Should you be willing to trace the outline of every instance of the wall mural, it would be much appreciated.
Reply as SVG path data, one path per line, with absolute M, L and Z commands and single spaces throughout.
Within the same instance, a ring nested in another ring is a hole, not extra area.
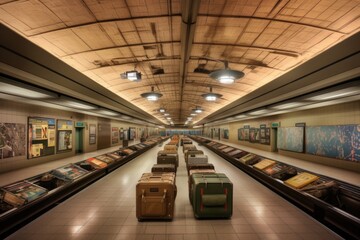
M 8 158 L 25 155 L 26 149 L 26 135 L 25 124 L 9 123 L 0 123 L 0 159 L 7 158 Z
M 359 162 L 360 160 L 360 125 L 338 125 L 334 126 L 326 126 L 306 127 L 306 153 L 323 156 Z
M 279 149 L 286 150 L 296 152 L 303 152 L 304 150 L 304 127 L 281 127 L 283 128 L 278 128 L 277 143 L 278 150 Z

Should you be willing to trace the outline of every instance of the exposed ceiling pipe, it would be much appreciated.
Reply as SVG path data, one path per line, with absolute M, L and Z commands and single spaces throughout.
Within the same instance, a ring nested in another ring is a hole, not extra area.
M 187 76 L 188 61 L 189 61 L 191 51 L 194 37 L 195 27 L 197 17 L 200 3 L 200 0 L 182 0 L 181 3 L 182 20 L 181 27 L 181 46 L 180 77 L 180 105 L 179 116 L 181 119 L 182 111 L 182 107 L 184 88 Z

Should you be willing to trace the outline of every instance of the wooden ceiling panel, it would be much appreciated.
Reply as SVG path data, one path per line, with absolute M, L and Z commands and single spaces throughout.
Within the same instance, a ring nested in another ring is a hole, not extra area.
M 22 35 L 98 83 L 147 112 L 154 112 L 157 118 L 165 122 L 163 115 L 157 112 L 158 108 L 165 107 L 177 123 L 183 123 L 189 115 L 194 107 L 201 106 L 205 111 L 193 119 L 197 121 L 253 91 L 317 55 L 332 46 L 360 30 L 360 0 L 230 0 L 201 0 L 194 31 L 194 38 L 184 42 L 183 20 L 180 1 L 152 0 L 115 1 L 107 0 L 74 0 L 12 1 L 0 0 L 0 21 Z M 209 77 L 208 72 L 225 68 L 224 61 L 228 61 L 230 69 L 244 71 L 245 76 L 230 86 L 221 84 Z M 157 102 L 149 102 L 141 97 L 140 93 L 149 92 L 152 86 L 164 96 Z M 121 79 L 120 74 L 135 69 L 142 73 L 142 80 L 137 82 Z M 206 102 L 201 95 L 208 92 L 210 86 L 223 97 L 214 103 Z M 185 80 L 179 69 L 186 69 Z M 182 58 L 188 52 L 189 61 Z
M 61 30 L 53 32 L 42 34 L 42 37 L 53 45 L 67 54 L 72 54 L 85 51 L 90 51 L 91 49 L 87 44 L 70 29 L 63 29 L 65 30 Z
M 52 13 L 56 15 L 56 17 L 60 19 L 66 26 L 71 27 L 69 26 L 79 25 L 96 21 L 94 16 L 89 10 L 82 0 L 74 0 L 70 1 L 66 0 L 41 0 L 41 3 L 45 5 L 49 9 L 50 9 Z M 31 1 L 34 2 L 36 1 Z
M 101 25 L 97 24 L 90 24 L 92 25 L 88 25 L 74 28 L 72 30 L 78 37 L 82 39 L 82 40 L 90 49 L 95 50 L 104 48 L 113 47 L 115 46 L 115 44 L 104 29 L 102 29 Z
M 1 11 L 0 17 L 1 21 L 4 21 L 8 25 L 13 28 L 25 35 L 29 36 L 47 31 L 54 30 L 60 28 L 66 27 L 66 25 L 49 9 L 39 1 L 11 1 L 11 2 L 4 4 L 0 6 Z
M 85 3 L 88 7 L 97 20 L 103 21 L 106 20 L 117 19 L 130 18 L 131 16 L 128 8 L 125 1 L 124 0 L 110 1 L 87 0 L 84 0 Z

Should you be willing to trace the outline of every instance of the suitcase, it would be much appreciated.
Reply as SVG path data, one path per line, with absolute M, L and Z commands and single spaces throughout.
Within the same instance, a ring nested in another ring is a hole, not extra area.
M 178 158 L 177 154 L 176 156 L 174 155 L 158 155 L 157 158 L 157 164 L 174 164 L 176 168 L 177 168 L 179 164 Z
M 164 150 L 172 150 L 177 151 L 177 146 L 175 145 L 171 145 L 167 144 L 164 146 Z
M 95 158 L 90 158 L 86 159 L 86 161 L 87 162 L 92 165 L 95 169 L 101 169 L 107 167 L 108 164 Z
M 190 193 L 192 196 L 192 202 L 194 214 L 195 218 L 229 218 L 232 216 L 233 208 L 233 186 L 232 182 L 228 179 L 226 175 L 222 173 L 204 174 L 195 173 L 190 176 L 191 181 L 190 186 Z
M 196 154 L 194 155 L 198 154 L 202 155 L 205 153 L 201 150 L 186 150 L 184 154 L 184 156 L 186 164 L 187 164 L 188 158 L 189 155 L 194 154 L 192 155 Z
M 138 182 L 136 186 L 136 215 L 139 221 L 149 219 L 158 219 L 171 220 L 174 215 L 174 205 L 176 196 L 175 173 L 144 173 Z
M 152 173 L 159 172 L 172 172 L 176 173 L 176 168 L 174 164 L 154 164 L 151 170 Z
M 248 153 L 248 154 L 242 157 L 239 161 L 244 164 L 249 165 L 253 165 L 257 163 L 258 161 L 259 163 L 260 157 L 254 154 L 250 153 Z
M 191 190 L 190 192 L 192 182 L 191 179 L 191 175 L 194 174 L 201 174 L 205 175 L 208 174 L 212 174 L 216 173 L 214 169 L 191 169 L 189 172 L 188 186 L 189 198 L 190 203 L 192 204 L 192 197 Z
M 272 176 L 276 174 L 284 171 L 290 167 L 290 166 L 287 165 L 282 163 L 276 163 L 276 164 L 270 167 L 263 170 L 264 173 L 270 176 Z
M 253 167 L 259 170 L 263 170 L 276 164 L 277 163 L 273 160 L 268 159 L 264 159 L 259 162 L 253 165 Z
M 315 181 L 300 189 L 301 192 L 304 192 L 320 199 L 325 200 L 328 198 L 332 191 L 338 187 L 337 183 L 333 180 L 326 180 L 320 179 Z
M 214 170 L 215 169 L 213 164 L 209 163 L 204 163 L 206 164 L 189 164 L 187 165 L 188 175 L 189 175 L 191 170 L 200 169 L 210 169 Z
M 204 164 L 208 163 L 208 159 L 207 155 L 196 155 L 192 154 L 188 156 L 187 166 L 188 165 L 197 164 Z
M 185 153 L 186 150 L 197 150 L 196 146 L 192 144 L 184 144 L 183 147 L 183 152 Z
M 288 166 L 288 167 L 284 169 L 284 170 L 272 175 L 272 177 L 280 180 L 284 181 L 297 175 L 297 171 L 294 167 L 290 166 Z
M 319 179 L 319 176 L 306 172 L 301 172 L 295 176 L 285 181 L 284 183 L 289 186 L 297 189 L 301 188 Z
M 178 154 L 179 153 L 175 150 L 160 150 L 158 153 L 158 155 L 172 155 L 172 154 L 177 156 Z

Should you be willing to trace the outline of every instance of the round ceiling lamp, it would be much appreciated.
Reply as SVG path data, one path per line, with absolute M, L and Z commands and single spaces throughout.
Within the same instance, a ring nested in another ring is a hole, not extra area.
M 141 97 L 145 98 L 149 101 L 157 101 L 160 97 L 164 96 L 160 93 L 154 92 L 154 88 L 152 85 L 151 90 L 151 92 L 142 93 L 141 96 Z
M 239 79 L 245 76 L 244 72 L 240 71 L 234 70 L 229 69 L 227 61 L 224 61 L 225 69 L 222 69 L 216 70 L 210 73 L 209 76 L 214 79 L 223 84 L 230 84 L 234 83 L 236 79 Z
M 200 113 L 204 110 L 198 106 L 195 107 L 197 108 L 191 110 L 195 113 Z
M 205 94 L 202 94 L 202 97 L 204 97 L 206 101 L 216 101 L 217 99 L 222 97 L 222 95 L 221 94 L 213 93 L 212 91 L 212 87 L 210 87 L 210 92 Z

